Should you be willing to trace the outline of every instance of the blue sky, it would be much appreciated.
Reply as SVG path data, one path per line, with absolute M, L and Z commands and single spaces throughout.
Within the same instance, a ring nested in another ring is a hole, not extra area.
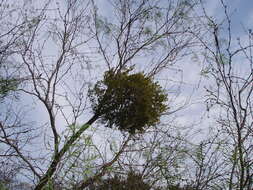
M 201 69 L 199 65 L 192 62 L 190 58 L 182 65 L 179 64 L 183 71 L 183 81 L 185 83 L 182 87 L 180 97 L 175 100 L 173 99 L 175 106 L 176 104 L 180 105 L 185 103 L 185 101 L 188 101 L 190 94 L 195 98 L 191 99 L 193 104 L 186 109 L 179 113 L 178 123 L 184 125 L 190 122 L 198 122 L 200 118 L 201 114 L 205 108 L 205 106 L 202 101 L 204 100 L 201 94 L 201 89 L 196 89 L 199 81 L 200 81 L 200 76 L 199 74 Z M 233 12 L 232 24 L 233 30 L 233 34 L 236 36 L 240 36 L 244 35 L 242 28 L 242 23 L 246 27 L 253 26 L 253 0 L 225 0 L 231 13 Z M 207 5 L 206 8 L 210 16 L 214 16 L 221 19 L 224 18 L 224 13 L 221 7 L 220 0 L 206 0 Z M 98 0 L 94 2 L 96 2 L 100 11 L 104 14 L 110 16 L 112 12 L 112 8 L 108 8 L 108 2 L 104 0 Z M 47 114 L 38 113 L 40 114 L 36 114 L 35 118 L 40 118 L 47 119 Z M 178 81 L 180 81 L 180 77 L 175 73 L 173 73 L 172 78 L 175 79 L 178 77 Z M 60 121 L 59 126 L 66 126 L 66 124 Z M 44 111 L 41 112 L 45 113 Z
M 227 4 L 230 14 L 232 14 L 232 25 L 234 25 L 233 31 L 238 34 L 238 31 L 240 35 L 242 31 L 242 26 L 247 27 L 251 27 L 252 29 L 253 23 L 253 1 L 251 0 L 225 0 L 226 5 Z M 221 18 L 224 18 L 224 14 L 221 7 L 220 0 L 206 0 L 208 6 L 206 7 L 211 9 L 210 12 L 213 16 Z
M 205 109 L 204 100 L 202 94 L 203 89 L 197 89 L 198 82 L 200 81 L 200 65 L 195 63 L 189 58 L 186 64 L 180 65 L 184 71 L 183 74 L 183 79 L 185 83 L 182 85 L 182 89 L 181 93 L 177 99 L 175 100 L 174 104 L 181 104 L 188 100 L 190 95 L 193 95 L 192 104 L 183 111 L 178 113 L 177 122 L 182 125 L 189 125 L 189 121 L 190 122 L 194 123 L 199 121 L 202 114 Z M 244 36 L 245 34 L 243 31 L 242 26 L 246 27 L 246 29 L 253 28 L 253 0 L 226 0 L 229 7 L 230 12 L 233 12 L 232 19 L 232 32 L 235 37 Z M 220 5 L 219 0 L 207 0 L 207 6 L 208 12 L 210 16 L 214 16 L 220 18 L 224 18 L 224 14 L 222 10 Z M 42 123 L 46 122 L 48 118 L 44 108 L 41 110 L 42 104 L 33 105 L 38 109 L 32 110 L 31 119 L 38 120 Z M 108 8 L 105 0 L 97 0 L 100 10 L 105 14 L 110 15 L 112 10 Z M 28 96 L 23 96 L 22 98 L 24 104 L 28 104 L 34 101 Z M 64 128 L 67 124 L 59 120 L 59 128 Z M 179 76 L 175 73 L 174 79 Z M 207 126 L 200 125 L 200 127 L 204 128 Z M 35 103 L 38 100 L 34 100 Z M 87 118 L 81 118 L 85 120 Z

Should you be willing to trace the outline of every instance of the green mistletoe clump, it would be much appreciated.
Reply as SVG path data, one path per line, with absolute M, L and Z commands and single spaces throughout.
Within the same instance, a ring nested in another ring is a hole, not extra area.
M 89 96 L 92 103 L 92 108 L 94 113 L 100 117 L 100 121 L 108 127 L 112 128 L 114 127 L 122 131 L 126 131 L 132 134 L 137 131 L 141 132 L 145 130 L 144 129 L 156 124 L 160 121 L 160 116 L 167 108 L 166 104 L 167 96 L 158 83 L 153 81 L 150 77 L 148 77 L 141 73 L 130 74 L 130 70 L 126 70 L 118 73 L 114 73 L 113 70 L 110 70 L 105 73 L 103 80 L 96 83 L 95 87 L 89 91 Z

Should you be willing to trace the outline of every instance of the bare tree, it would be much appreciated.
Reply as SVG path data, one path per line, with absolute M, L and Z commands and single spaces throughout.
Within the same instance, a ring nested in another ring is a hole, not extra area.
M 99 53 L 103 56 L 103 60 L 106 62 L 108 69 L 113 68 L 120 69 L 127 66 L 139 66 L 141 70 L 144 67 L 145 72 L 150 75 L 154 75 L 163 69 L 167 68 L 184 55 L 188 46 L 192 45 L 192 35 L 188 35 L 187 29 L 197 30 L 197 27 L 193 23 L 191 12 L 196 4 L 194 1 L 175 1 L 171 0 L 166 3 L 158 0 L 154 1 L 145 0 L 136 2 L 137 1 L 111 1 L 113 8 L 114 20 L 110 17 L 103 17 L 99 15 L 97 8 L 93 1 L 94 11 L 93 15 L 94 19 L 94 25 L 93 32 L 99 48 Z M 143 55 L 149 58 L 148 62 L 145 61 Z
M 252 34 L 251 30 L 246 31 L 247 41 L 235 37 L 232 28 L 232 23 L 229 11 L 227 6 L 223 0 L 220 1 L 222 7 L 223 7 L 225 18 L 221 23 L 217 22 L 213 17 L 208 16 L 204 7 L 205 18 L 208 26 L 208 30 L 205 37 L 209 34 L 212 36 L 212 41 L 209 40 L 203 37 L 198 37 L 205 50 L 205 58 L 207 65 L 205 72 L 214 79 L 215 83 L 212 87 L 206 87 L 207 94 L 207 108 L 216 111 L 217 130 L 223 141 L 223 150 L 224 150 L 222 158 L 226 167 L 227 174 L 224 180 L 226 180 L 226 186 L 222 188 L 233 189 L 252 189 L 252 150 L 252 129 L 253 125 L 252 118 L 252 102 L 253 80 L 252 76 L 253 72 L 252 61 Z
M 171 0 L 167 2 L 146 0 L 140 1 L 119 1 L 108 2 L 116 18 L 109 21 L 99 14 L 100 9 L 96 7 L 96 2 L 73 0 L 59 3 L 52 1 L 25 3 L 17 18 L 21 20 L 8 29 L 1 37 L 5 44 L 1 48 L 2 61 L 11 54 L 14 62 L 12 70 L 18 69 L 18 78 L 22 85 L 14 85 L 21 97 L 25 97 L 32 101 L 27 106 L 35 106 L 41 116 L 35 123 L 29 123 L 30 118 L 26 120 L 22 112 L 18 115 L 14 115 L 17 111 L 16 104 L 9 105 L 11 112 L 1 119 L 1 141 L 6 145 L 5 156 L 9 157 L 14 156 L 21 164 L 21 175 L 27 177 L 37 190 L 42 189 L 61 178 L 66 181 L 73 170 L 69 172 L 73 163 L 85 155 L 85 151 L 89 150 L 87 143 L 82 145 L 82 140 L 86 141 L 90 138 L 83 133 L 88 132 L 92 125 L 101 128 L 104 124 L 94 124 L 102 116 L 91 109 L 88 97 L 88 91 L 93 83 L 108 70 L 112 71 L 115 75 L 123 72 L 128 69 L 135 73 L 142 72 L 139 76 L 148 81 L 153 81 L 155 75 L 168 67 L 184 55 L 188 53 L 186 47 L 191 45 L 193 37 L 186 32 L 190 29 L 195 29 L 190 16 L 194 2 L 188 1 L 177 1 Z M 120 145 L 107 157 L 101 153 L 103 148 L 110 145 L 111 141 L 101 147 L 94 145 L 99 156 L 96 162 L 97 166 L 92 173 L 84 178 L 78 177 L 72 187 L 83 189 L 105 174 L 128 148 L 128 143 L 134 143 L 132 135 L 124 131 L 119 136 Z M 38 143 L 36 149 L 32 141 L 36 134 L 43 134 L 36 139 Z M 23 130 L 13 132 L 14 127 Z M 80 155 L 72 155 L 78 151 Z M 83 161 L 87 163 L 87 159 L 83 157 Z M 96 59 L 102 57 L 103 61 Z M 108 129 L 110 133 L 116 132 Z M 35 154 L 28 149 L 34 150 Z M 93 69 L 97 65 L 97 70 Z
M 15 108 L 12 106 L 18 102 L 18 98 L 17 89 L 23 81 L 20 74 L 22 65 L 23 64 L 14 58 L 20 53 L 21 42 L 24 35 L 26 35 L 38 24 L 32 19 L 36 19 L 35 15 L 31 15 L 30 19 L 24 19 L 23 14 L 23 8 L 27 6 L 22 1 L 15 3 L 2 0 L 0 3 L 0 21 L 1 25 L 0 34 L 0 101 L 1 105 L 0 124 L 0 141 L 1 147 L 0 151 L 1 173 L 1 182 L 7 183 L 7 187 L 12 187 L 17 181 L 16 176 L 17 178 L 19 172 L 22 173 L 25 171 L 33 171 L 35 176 L 39 177 L 39 175 L 36 171 L 36 166 L 33 165 L 31 157 L 26 149 L 26 145 L 31 143 L 36 136 L 33 132 L 35 128 L 31 124 L 31 123 L 25 120 L 27 117 L 25 108 L 20 109 L 16 106 Z M 32 180 L 34 180 L 34 176 L 30 176 L 28 173 L 23 174 Z

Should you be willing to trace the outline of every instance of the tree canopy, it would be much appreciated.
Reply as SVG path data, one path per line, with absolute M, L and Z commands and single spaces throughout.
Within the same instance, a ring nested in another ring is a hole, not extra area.
M 127 131 L 133 134 L 137 131 L 143 132 L 146 128 L 157 124 L 159 121 L 162 114 L 167 108 L 166 103 L 167 97 L 166 93 L 162 89 L 162 88 L 157 82 L 153 82 L 151 78 L 146 76 L 142 73 L 130 74 L 130 70 L 122 71 L 115 73 L 111 70 L 105 73 L 103 81 L 99 81 L 91 91 L 89 95 L 91 100 L 94 114 L 99 115 L 101 121 L 107 126 L 111 128 L 115 126 L 118 130 Z

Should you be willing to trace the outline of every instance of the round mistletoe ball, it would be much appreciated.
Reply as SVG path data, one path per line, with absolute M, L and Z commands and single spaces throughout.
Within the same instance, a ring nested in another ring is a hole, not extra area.
M 122 131 L 126 131 L 133 134 L 137 131 L 142 132 L 147 128 L 158 123 L 160 120 L 161 115 L 167 108 L 166 104 L 167 98 L 166 94 L 158 83 L 153 81 L 150 77 L 148 77 L 141 73 L 130 74 L 130 70 L 123 71 L 115 74 L 111 69 L 105 73 L 103 80 L 96 83 L 95 87 L 89 91 L 89 95 L 92 105 L 93 112 L 99 116 L 101 122 L 107 126 L 105 127 L 116 128 Z

